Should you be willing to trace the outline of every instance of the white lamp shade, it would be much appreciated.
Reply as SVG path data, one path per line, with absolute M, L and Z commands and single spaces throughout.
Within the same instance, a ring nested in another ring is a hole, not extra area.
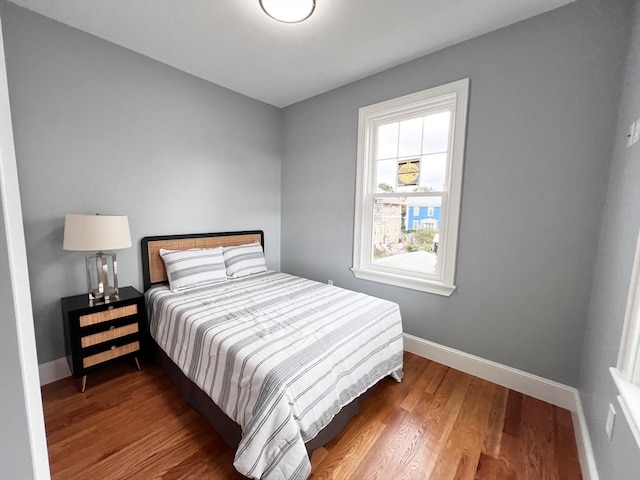
M 93 251 L 95 252 L 120 249 L 131 247 L 131 241 L 129 225 L 127 216 L 99 215 L 67 214 L 65 218 L 65 225 L 63 247 L 64 250 L 78 251 Z

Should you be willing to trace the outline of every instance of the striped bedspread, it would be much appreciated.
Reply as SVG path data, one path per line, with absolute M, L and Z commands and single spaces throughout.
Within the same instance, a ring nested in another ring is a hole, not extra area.
M 304 444 L 328 424 L 340 409 L 388 374 L 398 381 L 402 379 L 402 329 L 399 308 L 395 303 L 340 288 L 277 272 L 267 272 L 174 294 L 165 286 L 151 288 L 146 294 L 151 334 L 158 344 L 189 378 L 208 394 L 220 408 L 242 427 L 242 439 L 235 455 L 234 466 L 244 476 L 259 479 L 306 479 L 312 470 Z

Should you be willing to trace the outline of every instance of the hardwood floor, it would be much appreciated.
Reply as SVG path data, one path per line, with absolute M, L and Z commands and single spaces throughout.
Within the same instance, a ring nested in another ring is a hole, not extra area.
M 385 378 L 340 436 L 313 454 L 311 479 L 361 480 L 536 479 L 581 479 L 570 412 L 414 355 L 405 353 L 405 379 L 400 383 Z M 170 381 L 157 364 L 147 361 L 139 372 L 125 362 L 89 375 L 86 392 L 81 395 L 73 379 L 64 379 L 42 388 L 52 478 L 63 480 L 82 479 L 101 480 L 200 479 L 223 480 L 243 479 L 232 467 L 233 454 L 206 422 L 181 399 Z

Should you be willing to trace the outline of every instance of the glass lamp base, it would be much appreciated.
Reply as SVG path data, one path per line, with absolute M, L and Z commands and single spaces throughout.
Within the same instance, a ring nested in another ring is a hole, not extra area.
M 90 302 L 106 302 L 118 296 L 117 263 L 115 253 L 107 253 L 99 252 L 93 255 L 86 255 L 86 269 L 88 293 Z M 93 283 L 93 279 L 97 279 L 97 283 Z

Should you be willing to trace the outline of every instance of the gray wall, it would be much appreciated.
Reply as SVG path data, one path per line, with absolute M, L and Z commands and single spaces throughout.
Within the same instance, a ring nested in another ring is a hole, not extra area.
M 0 328 L 2 332 L 0 339 L 0 401 L 2 408 L 0 415 L 0 471 L 5 478 L 28 479 L 33 477 L 33 460 L 29 435 L 30 429 L 26 408 L 27 401 L 23 384 L 26 380 L 22 375 L 21 358 L 18 346 L 20 342 L 16 324 L 15 306 L 12 295 L 13 287 L 9 270 L 9 254 L 5 226 L 4 215 L 0 214 Z M 0 197 L 0 207 L 4 207 L 1 195 Z M 4 208 L 0 208 L 0 212 L 4 212 Z
M 281 114 L 280 110 L 196 78 L 152 60 L 6 2 L 1 2 L 9 84 L 39 360 L 40 364 L 65 356 L 59 298 L 85 292 L 84 253 L 62 251 L 64 215 L 70 213 L 128 214 L 134 247 L 117 252 L 120 284 L 142 287 L 139 240 L 146 235 L 262 228 L 265 232 L 267 261 L 271 268 L 280 268 L 280 174 Z
M 632 122 L 640 117 L 640 1 L 636 1 L 634 27 L 622 92 L 609 180 L 608 191 L 602 223 L 594 280 L 585 338 L 579 388 L 601 479 L 615 480 L 637 478 L 640 471 L 640 452 L 616 399 L 617 391 L 609 372 L 609 367 L 616 367 L 622 332 L 637 238 L 640 227 L 640 142 L 630 148 L 626 148 L 626 135 Z M 612 441 L 608 440 L 605 431 L 606 417 L 609 403 L 613 404 L 618 413 Z
M 582 1 L 463 43 L 292 106 L 285 109 L 282 172 L 282 270 L 373 294 L 400 303 L 405 332 L 570 385 L 577 385 L 583 336 L 609 165 L 629 28 L 628 12 L 631 2 Z M 450 298 L 355 279 L 351 272 L 352 254 L 358 108 L 465 77 L 471 79 L 469 112 L 457 274 L 457 289 Z

